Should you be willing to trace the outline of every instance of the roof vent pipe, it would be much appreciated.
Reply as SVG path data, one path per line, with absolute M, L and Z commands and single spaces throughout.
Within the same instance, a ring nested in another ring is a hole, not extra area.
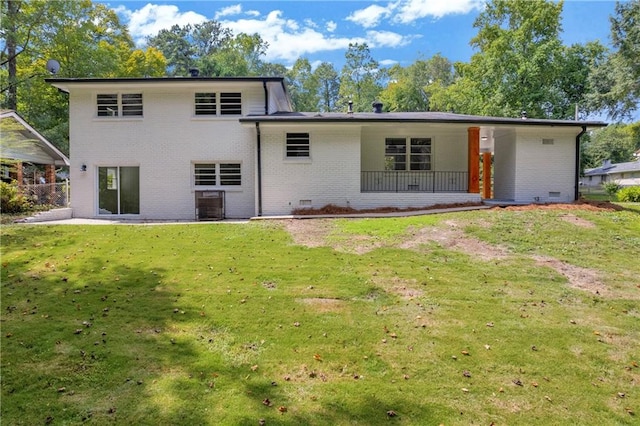
M 199 75 L 199 69 L 197 68 L 190 68 L 189 71 L 191 77 L 198 77 Z
M 373 111 L 376 113 L 382 113 L 383 103 L 379 101 L 375 101 L 372 103 Z
M 521 119 L 526 120 L 527 118 L 527 113 L 524 109 L 522 112 L 521 110 Z
M 348 102 L 348 114 L 353 114 L 353 102 L 354 101 L 350 100 Z

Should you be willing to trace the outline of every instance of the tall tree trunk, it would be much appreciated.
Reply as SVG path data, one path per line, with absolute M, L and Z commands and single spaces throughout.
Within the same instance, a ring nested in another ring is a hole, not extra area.
M 17 81 L 16 36 L 16 20 L 18 12 L 18 2 L 14 0 L 7 0 L 7 11 L 8 29 L 6 38 L 6 42 L 8 59 L 8 83 L 7 108 L 11 110 L 16 110 L 17 106 Z

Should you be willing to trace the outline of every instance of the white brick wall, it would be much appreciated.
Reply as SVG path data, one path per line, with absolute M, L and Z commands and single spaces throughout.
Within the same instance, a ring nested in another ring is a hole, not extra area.
M 262 123 L 261 128 L 263 175 L 263 215 L 277 215 L 290 214 L 293 209 L 303 207 L 300 200 L 311 201 L 309 207 L 318 208 L 331 204 L 359 209 L 395 206 L 403 208 L 410 207 L 422 207 L 437 204 L 480 201 L 480 194 L 455 193 L 361 193 L 360 188 L 361 161 L 368 163 L 368 170 L 383 170 L 384 156 L 384 138 L 396 136 L 432 136 L 434 145 L 434 164 L 440 163 L 443 167 L 435 170 L 466 171 L 466 129 L 450 132 L 435 128 L 431 130 L 420 129 L 414 125 L 407 129 L 400 129 L 383 126 L 369 128 L 361 133 L 360 126 L 341 124 L 308 125 L 303 124 L 287 125 L 268 124 Z M 303 160 L 285 160 L 285 132 L 310 132 L 311 158 Z
M 144 115 L 143 119 L 95 118 L 95 93 L 114 93 L 113 89 L 87 90 L 73 90 L 70 97 L 70 135 L 72 202 L 75 217 L 97 217 L 97 168 L 103 166 L 138 166 L 140 170 L 140 214 L 134 217 L 141 219 L 193 220 L 195 216 L 195 187 L 193 181 L 193 162 L 242 162 L 242 187 L 227 186 L 218 188 L 226 191 L 226 216 L 230 218 L 250 217 L 254 214 L 255 156 L 255 130 L 242 126 L 236 117 L 224 118 L 196 118 L 192 115 L 195 90 L 143 88 Z M 246 111 L 265 111 L 262 86 L 242 91 L 246 102 Z M 87 164 L 87 172 L 79 171 L 82 164 Z M 225 87 L 225 92 L 242 89 Z
M 579 131 L 575 129 L 541 128 L 519 128 L 517 132 L 517 143 L 516 154 L 517 162 L 515 200 L 525 202 L 570 202 L 574 200 L 575 192 L 575 138 Z M 543 139 L 552 139 L 554 144 L 543 144 Z

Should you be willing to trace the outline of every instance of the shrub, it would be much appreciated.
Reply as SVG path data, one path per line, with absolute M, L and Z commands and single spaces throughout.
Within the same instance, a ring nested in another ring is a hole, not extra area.
M 27 198 L 21 193 L 16 182 L 15 181 L 11 183 L 1 182 L 0 185 L 0 212 L 5 213 L 18 213 L 26 211 L 30 209 L 31 205 Z
M 625 202 L 640 202 L 640 186 L 631 186 L 629 187 L 625 187 L 621 189 L 617 192 L 617 197 L 618 201 Z
M 611 182 L 606 182 L 602 184 L 603 188 L 610 197 L 614 197 L 616 194 L 622 187 L 620 184 L 614 181 L 609 181 Z

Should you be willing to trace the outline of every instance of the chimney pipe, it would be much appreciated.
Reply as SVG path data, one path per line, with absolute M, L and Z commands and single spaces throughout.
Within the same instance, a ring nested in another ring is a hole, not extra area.
M 349 100 L 348 103 L 348 114 L 353 114 L 353 101 Z
M 189 71 L 191 77 L 198 77 L 199 75 L 199 69 L 197 68 L 190 68 Z
M 372 103 L 373 111 L 376 113 L 382 113 L 383 103 L 379 101 L 375 101 Z

